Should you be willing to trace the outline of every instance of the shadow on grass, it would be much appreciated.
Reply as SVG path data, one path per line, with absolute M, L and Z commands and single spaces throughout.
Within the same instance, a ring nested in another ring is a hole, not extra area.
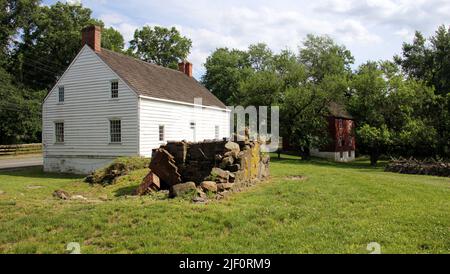
M 115 198 L 116 197 L 129 196 L 134 195 L 134 191 L 137 189 L 138 185 L 132 185 L 134 186 L 129 186 L 120 188 L 114 191 Z
M 282 154 L 280 158 L 275 154 L 272 154 L 270 161 L 274 163 L 288 164 L 301 165 L 313 165 L 317 166 L 338 168 L 349 169 L 359 169 L 363 170 L 376 171 L 383 170 L 387 162 L 385 161 L 379 161 L 379 164 L 375 167 L 371 166 L 367 158 L 356 159 L 356 160 L 352 162 L 336 162 L 329 160 L 313 157 L 309 160 L 302 160 L 301 157 L 289 155 Z
M 13 176 L 31 178 L 39 178 L 60 179 L 75 179 L 73 180 L 85 178 L 84 177 L 83 175 L 68 174 L 62 173 L 54 173 L 44 172 L 42 166 L 35 166 L 33 167 L 29 167 L 19 168 L 8 170 L 2 170 L 0 171 L 0 175 Z

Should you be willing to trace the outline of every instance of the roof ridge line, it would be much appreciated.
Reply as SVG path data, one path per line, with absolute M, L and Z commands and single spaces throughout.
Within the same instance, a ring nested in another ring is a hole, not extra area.
M 131 59 L 145 64 L 148 65 L 158 68 L 167 70 L 184 74 L 181 71 L 174 69 L 166 67 L 160 65 L 145 61 L 135 57 L 118 52 L 104 48 L 101 49 L 104 50 L 111 52 L 109 53 L 111 53 L 119 55 L 123 57 Z

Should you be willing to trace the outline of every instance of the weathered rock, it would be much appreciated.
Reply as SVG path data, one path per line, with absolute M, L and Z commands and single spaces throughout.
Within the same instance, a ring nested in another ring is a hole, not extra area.
M 261 158 L 261 162 L 265 164 L 269 164 L 270 160 L 270 156 L 268 154 L 264 154 Z
M 230 194 L 230 192 L 226 190 L 225 191 L 217 193 L 215 197 L 216 200 L 220 200 L 224 198 Z
M 220 167 L 224 169 L 225 168 L 226 168 L 231 165 L 233 165 L 234 161 L 234 158 L 231 156 L 226 156 L 228 157 L 224 157 L 221 162 Z
M 164 149 L 158 149 L 154 151 L 150 165 L 151 171 L 155 174 L 165 183 L 170 187 L 171 186 L 182 183 L 181 176 L 178 172 L 178 169 L 175 163 L 174 158 L 169 152 Z
M 192 191 L 196 191 L 197 190 L 196 186 L 194 182 L 188 182 L 186 183 L 173 185 L 170 189 L 170 197 L 177 197 L 181 195 Z
M 57 190 L 55 191 L 54 191 L 52 195 L 57 198 L 64 200 L 66 200 L 70 199 L 70 194 L 63 190 Z
M 195 203 L 202 204 L 207 203 L 207 199 L 202 197 L 194 197 L 192 201 Z
M 224 170 L 220 168 L 213 168 L 211 172 L 211 176 L 216 178 L 228 180 L 229 176 L 229 172 Z
M 217 184 L 215 182 L 211 181 L 203 181 L 200 185 L 203 190 L 203 191 L 207 191 L 215 193 L 216 191 L 217 193 Z
M 217 184 L 217 190 L 220 192 L 222 192 L 226 190 L 230 190 L 233 186 L 233 184 L 231 183 L 221 183 Z
M 204 191 L 203 191 L 201 187 L 199 188 L 197 188 L 197 196 L 203 198 L 207 198 L 207 196 Z
M 74 195 L 69 198 L 72 200 L 81 200 L 85 201 L 88 199 L 81 195 Z
M 229 177 L 228 181 L 229 179 L 229 183 L 234 183 L 236 179 L 236 175 L 233 173 L 229 173 Z
M 99 198 L 101 201 L 108 201 L 109 199 L 107 194 L 103 194 L 105 195 L 100 195 Z
M 239 144 L 230 141 L 225 144 L 225 149 L 229 151 L 234 152 L 236 154 L 238 154 L 240 152 L 240 148 Z
M 135 195 L 140 195 L 140 196 L 149 194 L 149 193 L 160 190 L 160 180 L 158 176 L 151 171 L 150 171 L 144 179 L 140 186 L 135 190 Z

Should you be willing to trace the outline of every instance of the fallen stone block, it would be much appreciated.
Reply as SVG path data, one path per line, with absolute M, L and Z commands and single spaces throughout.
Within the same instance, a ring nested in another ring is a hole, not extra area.
M 186 193 L 192 192 L 197 190 L 196 186 L 194 182 L 188 182 L 186 183 L 178 184 L 174 185 L 170 188 L 170 192 L 169 196 L 172 197 L 177 197 Z
M 165 183 L 170 187 L 174 185 L 179 184 L 182 182 L 180 173 L 178 173 L 178 169 L 175 163 L 174 158 L 171 154 L 164 149 L 157 149 L 154 154 L 151 161 L 150 166 L 151 171 L 159 177 L 161 181 Z
M 57 198 L 64 200 L 66 200 L 70 199 L 70 194 L 67 192 L 63 190 L 58 190 L 54 191 L 52 195 Z
M 135 195 L 146 195 L 152 192 L 159 191 L 160 189 L 160 180 L 158 176 L 152 172 L 150 171 L 144 179 L 140 186 L 135 190 Z

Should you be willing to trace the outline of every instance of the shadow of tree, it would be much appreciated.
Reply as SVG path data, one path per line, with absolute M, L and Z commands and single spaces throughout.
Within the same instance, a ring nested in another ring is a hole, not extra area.
M 276 155 L 271 155 L 271 162 L 278 163 L 292 164 L 299 165 L 313 165 L 317 166 L 338 168 L 349 169 L 349 168 L 365 170 L 372 171 L 383 169 L 386 165 L 388 161 L 380 161 L 376 167 L 371 166 L 368 160 L 363 158 L 362 159 L 358 159 L 352 162 L 336 162 L 329 160 L 318 158 L 313 157 L 309 160 L 303 160 L 299 157 L 294 156 L 290 155 L 284 155 L 283 153 L 279 159 Z
M 124 187 L 123 187 L 116 190 L 114 192 L 115 197 L 127 196 L 134 195 L 134 191 L 138 188 L 139 185 L 132 185 Z
M 62 173 L 54 173 L 44 172 L 42 166 L 33 166 L 35 167 L 30 167 L 18 168 L 6 170 L 0 170 L 0 175 L 15 176 L 19 177 L 32 178 L 39 178 L 60 179 L 73 179 L 75 180 L 84 178 L 84 176 L 83 175 L 79 175 Z

